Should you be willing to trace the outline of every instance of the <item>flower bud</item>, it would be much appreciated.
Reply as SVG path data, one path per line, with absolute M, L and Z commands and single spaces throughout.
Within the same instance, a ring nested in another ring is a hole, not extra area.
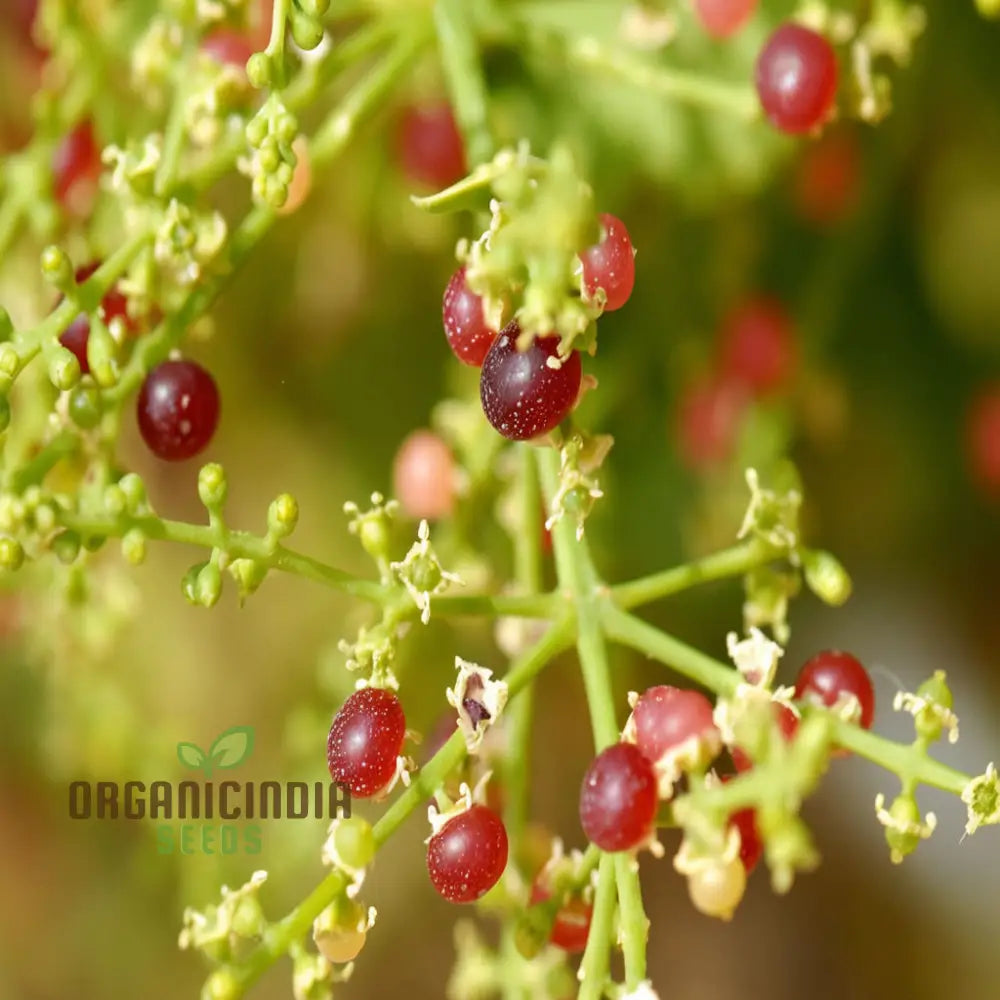
M 198 477 L 198 494 L 203 505 L 211 512 L 218 512 L 225 503 L 228 488 L 226 475 L 222 466 L 217 463 L 208 463 L 200 469 Z
M 138 527 L 128 531 L 122 538 L 121 547 L 124 558 L 132 565 L 137 566 L 142 564 L 145 560 L 147 552 L 147 540 L 145 535 Z
M 81 548 L 81 543 L 79 535 L 75 531 L 63 530 L 52 539 L 51 546 L 54 553 L 61 563 L 68 565 L 75 561 Z
M 278 496 L 269 506 L 267 517 L 268 534 L 275 539 L 279 539 L 289 536 L 294 530 L 297 524 L 299 515 L 299 507 L 294 497 L 286 493 Z
M 24 564 L 24 550 L 20 543 L 15 539 L 8 536 L 0 536 L 0 569 L 16 571 Z
M 53 386 L 61 391 L 67 391 L 73 388 L 81 379 L 81 370 L 79 361 L 73 352 L 58 344 L 50 353 L 48 361 L 48 377 Z
M 803 562 L 806 582 L 812 591 L 825 603 L 836 608 L 842 605 L 850 598 L 852 590 L 852 582 L 847 572 L 840 562 L 829 552 L 818 550 L 810 550 L 803 553 Z

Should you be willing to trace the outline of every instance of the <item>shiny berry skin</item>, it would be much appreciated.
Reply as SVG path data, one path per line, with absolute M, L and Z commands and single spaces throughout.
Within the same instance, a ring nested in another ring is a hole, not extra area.
M 684 464 L 692 470 L 701 471 L 724 464 L 734 456 L 742 418 L 749 402 L 749 392 L 742 383 L 712 374 L 695 381 L 683 391 L 678 407 L 676 433 L 679 455 Z
M 651 762 L 632 743 L 618 743 L 607 748 L 596 757 L 586 773 L 581 789 L 579 809 L 582 828 L 589 841 L 601 849 L 610 852 L 629 850 L 645 841 L 653 829 L 657 806 L 657 782 Z
M 400 120 L 398 136 L 398 151 L 401 168 L 408 178 L 418 183 L 434 188 L 448 187 L 466 174 L 465 149 L 450 106 L 446 101 L 432 104 L 407 107 Z
M 87 314 L 82 314 L 75 318 L 59 338 L 62 345 L 72 351 L 77 358 L 82 374 L 88 374 L 90 369 L 87 357 L 90 323 Z M 99 306 L 99 315 L 106 325 L 115 319 L 122 319 L 130 332 L 135 332 L 135 325 L 128 314 L 126 297 L 114 286 L 106 293 Z M 94 262 L 77 270 L 75 274 L 75 282 L 79 285 L 90 277 L 100 267 L 100 262 Z
M 516 344 L 521 329 L 514 320 L 498 334 L 483 363 L 480 379 L 480 394 L 484 412 L 491 425 L 504 437 L 513 440 L 526 440 L 552 430 L 567 416 L 576 402 L 581 382 L 581 366 L 578 352 L 573 352 L 555 369 L 546 362 L 558 355 L 558 337 L 536 337 L 526 352 L 518 352 Z
M 730 37 L 739 31 L 753 15 L 758 7 L 759 0 L 694 0 L 693 6 L 696 18 L 709 36 L 720 40 Z
M 633 290 L 635 278 L 634 252 L 628 232 L 623 222 L 610 214 L 605 213 L 600 216 L 603 237 L 599 243 L 584 250 L 580 255 L 583 271 L 583 283 L 587 296 L 594 297 L 600 287 L 606 294 L 605 312 L 620 309 L 629 299 Z
M 575 954 L 584 951 L 587 941 L 592 917 L 593 907 L 578 896 L 571 896 L 557 912 L 549 938 L 550 943 L 570 954 Z M 530 899 L 530 905 L 546 902 L 551 896 L 551 890 L 537 878 L 532 887 Z
M 483 299 L 468 288 L 465 279 L 466 270 L 463 266 L 455 272 L 445 290 L 442 307 L 443 323 L 447 341 L 456 357 L 466 365 L 481 367 L 490 347 L 498 334 L 488 326 L 483 313 Z
M 54 151 L 51 163 L 54 196 L 64 207 L 83 214 L 87 211 L 95 193 L 101 170 L 100 153 L 91 122 L 87 120 L 80 123 L 63 138 Z
M 452 453 L 445 441 L 432 431 L 421 429 L 413 432 L 404 440 L 396 454 L 393 467 L 394 495 L 406 515 L 415 519 L 437 520 L 449 515 L 454 507 L 456 469 Z
M 332 780 L 348 787 L 352 795 L 359 798 L 369 798 L 384 790 L 394 778 L 405 736 L 406 722 L 402 706 L 394 693 L 380 688 L 366 687 L 354 692 L 343 704 L 333 719 L 327 742 L 327 763 Z
M 745 302 L 730 313 L 723 325 L 720 347 L 723 379 L 742 384 L 754 395 L 765 395 L 785 387 L 793 376 L 797 361 L 797 346 L 793 325 L 784 307 L 774 298 L 759 296 Z
M 633 708 L 627 732 L 634 733 L 634 742 L 642 754 L 651 762 L 656 762 L 690 741 L 704 743 L 709 753 L 713 745 L 717 751 L 720 739 L 718 731 L 713 720 L 713 706 L 706 696 L 697 691 L 682 689 L 666 685 L 660 685 L 648 689 L 640 696 Z
M 838 84 L 838 64 L 833 48 L 823 36 L 799 24 L 788 22 L 777 28 L 772 34 L 758 57 L 755 74 L 756 87 L 761 104 L 770 122 L 781 131 L 791 134 L 808 132 L 825 122 L 833 110 Z
M 139 392 L 137 403 L 137 417 L 140 432 L 147 446 L 157 457 L 169 461 L 178 461 L 190 458 L 202 451 L 211 441 L 218 423 L 220 403 L 217 387 L 211 375 L 196 363 L 184 360 L 162 362 L 148 373 Z
M 499 881 L 507 864 L 508 854 L 508 838 L 503 822 L 494 811 L 485 806 L 477 804 L 450 819 L 429 841 L 427 852 L 427 867 L 433 886 L 444 899 L 454 903 L 470 903 L 480 898 Z
M 796 698 L 833 708 L 843 696 L 852 695 L 857 698 L 860 709 L 860 717 L 856 720 L 863 729 L 869 729 L 873 721 L 875 704 L 873 685 L 867 671 L 855 657 L 842 651 L 828 650 L 816 654 L 800 670 L 795 687 Z
M 1000 382 L 982 390 L 972 403 L 967 416 L 966 439 L 968 462 L 973 479 L 987 496 L 1000 499 Z
M 799 724 L 799 719 L 793 711 L 785 705 L 775 701 L 772 706 L 775 721 L 785 742 L 789 742 L 795 737 Z M 737 772 L 743 772 L 751 770 L 753 766 L 753 762 L 746 752 L 737 746 L 731 746 L 730 755 Z

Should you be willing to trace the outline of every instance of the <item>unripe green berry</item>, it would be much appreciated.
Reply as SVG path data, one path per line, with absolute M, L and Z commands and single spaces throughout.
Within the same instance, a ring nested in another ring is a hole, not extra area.
M 376 848 L 372 827 L 368 821 L 358 817 L 351 817 L 339 821 L 334 833 L 334 846 L 337 856 L 348 866 L 353 869 L 362 869 L 367 867 L 374 857 Z
M 945 725 L 945 718 L 953 707 L 953 697 L 946 680 L 945 671 L 939 670 L 918 687 L 916 694 L 927 701 L 929 705 L 915 714 L 915 727 L 917 735 L 929 742 L 934 742 L 941 738 Z M 935 706 L 948 710 L 944 713 L 935 710 Z
M 75 355 L 64 347 L 58 346 L 50 353 L 48 365 L 48 377 L 52 384 L 61 391 L 68 391 L 78 384 L 81 377 L 81 370 L 79 362 Z
M 24 550 L 20 543 L 15 539 L 9 536 L 0 536 L 0 569 L 15 571 L 22 567 L 24 560 Z
M 221 968 L 214 971 L 206 981 L 201 992 L 201 1000 L 236 1000 L 243 992 L 239 986 L 235 976 L 229 969 Z
M 72 264 L 66 252 L 59 247 L 54 245 L 45 248 L 41 253 L 40 264 L 43 276 L 47 281 L 65 294 L 75 286 L 74 271 Z
M 920 843 L 922 838 L 918 832 L 922 819 L 919 808 L 913 796 L 901 794 L 894 800 L 889 809 L 889 815 L 903 827 L 918 828 L 906 830 L 887 825 L 885 832 L 886 843 L 889 847 L 892 861 L 897 864 L 914 851 Z
M 5 393 L 9 389 L 20 370 L 21 365 L 19 353 L 12 344 L 4 343 L 0 348 L 0 393 Z
M 278 496 L 269 506 L 267 517 L 268 534 L 275 538 L 284 538 L 291 534 L 297 525 L 299 514 L 298 504 L 294 497 L 286 493 Z
M 299 7 L 308 15 L 314 18 L 321 18 L 326 15 L 330 7 L 330 0 L 297 0 Z
M 87 385 L 77 385 L 70 394 L 68 408 L 70 417 L 77 426 L 84 430 L 94 429 L 100 421 L 102 414 L 101 396 L 98 390 L 93 386 Z
M 209 562 L 198 573 L 194 588 L 195 603 L 206 608 L 211 608 L 217 603 L 221 595 L 222 587 L 222 581 L 221 572 L 214 562 Z
M 52 539 L 51 546 L 53 551 L 61 563 L 68 565 L 74 562 L 79 554 L 81 546 L 80 536 L 75 532 L 70 530 L 64 530 Z
M 113 517 L 118 517 L 124 513 L 127 509 L 127 499 L 119 484 L 111 484 L 105 488 L 103 495 L 103 504 L 105 511 Z
M 121 542 L 122 554 L 129 563 L 135 566 L 141 565 L 145 561 L 147 553 L 147 540 L 145 535 L 139 528 L 132 528 L 124 535 Z
M 9 401 L 6 396 L 0 396 L 0 433 L 6 431 L 9 426 L 11 417 L 11 409 Z
M 803 553 L 803 563 L 806 581 L 811 590 L 825 603 L 836 608 L 842 605 L 850 598 L 852 590 L 852 582 L 844 566 L 829 552 L 818 550 L 811 550 Z
M 137 473 L 128 473 L 120 479 L 118 485 L 126 497 L 127 507 L 130 514 L 137 514 L 144 507 L 146 500 L 146 489 L 142 479 Z
M 210 511 L 217 511 L 223 506 L 226 500 L 228 489 L 226 474 L 222 466 L 217 463 L 208 463 L 200 469 L 198 477 L 198 494 L 203 505 Z
M 321 42 L 324 36 L 324 28 L 321 22 L 315 18 L 308 15 L 293 7 L 291 11 L 290 24 L 292 36 L 296 44 L 305 51 L 310 51 L 316 48 Z
M 388 526 L 383 517 L 365 518 L 359 527 L 358 533 L 360 542 L 365 551 L 375 560 L 387 558 L 390 544 L 390 534 Z
M 257 52 L 250 57 L 246 65 L 247 77 L 252 86 L 258 89 L 267 89 L 273 86 L 275 76 L 273 63 L 271 58 L 266 52 Z M 250 136 L 250 127 L 248 124 L 248 138 L 251 145 L 257 146 L 259 139 L 255 142 Z
M 51 504 L 47 503 L 39 503 L 34 512 L 34 521 L 36 530 L 42 535 L 48 535 L 55 528 L 56 522 L 56 516 L 55 511 Z
M 417 591 L 431 593 L 439 586 L 442 580 L 441 568 L 435 559 L 428 557 L 417 557 L 410 566 L 408 574 L 410 581 Z

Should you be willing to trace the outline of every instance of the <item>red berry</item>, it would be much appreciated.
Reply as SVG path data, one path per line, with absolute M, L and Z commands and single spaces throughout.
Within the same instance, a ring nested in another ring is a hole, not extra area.
M 83 374 L 88 374 L 90 369 L 87 357 L 90 323 L 87 314 L 81 314 L 75 318 L 60 337 L 61 344 L 74 353 L 80 365 L 80 369 Z M 135 324 L 128 315 L 128 300 L 114 285 L 105 295 L 100 304 L 98 311 L 101 318 L 106 325 L 116 318 L 122 319 L 130 332 L 135 332 Z M 78 269 L 75 273 L 75 282 L 79 285 L 89 278 L 98 268 L 101 262 L 94 262 Z
M 736 827 L 740 835 L 740 859 L 747 874 L 753 870 L 759 861 L 763 851 L 763 844 L 756 822 L 756 813 L 754 809 L 748 807 L 734 812 L 729 818 L 728 825 Z M 720 779 L 725 783 L 731 780 L 733 776 L 727 775 Z
M 407 107 L 399 124 L 398 149 L 402 170 L 411 180 L 435 188 L 447 187 L 465 175 L 466 169 L 464 146 L 450 106 L 447 102 Z
M 799 723 L 799 718 L 792 710 L 782 703 L 775 701 L 772 705 L 775 720 L 778 726 L 779 731 L 786 742 L 790 742 L 795 736 Z M 731 746 L 729 752 L 737 772 L 744 772 L 753 768 L 753 760 L 739 746 Z
M 607 748 L 596 757 L 585 775 L 581 790 L 579 808 L 581 824 L 588 839 L 602 850 L 613 852 L 631 849 L 646 840 L 653 828 L 657 806 L 657 783 L 652 764 L 632 743 L 618 743 Z
M 148 373 L 139 392 L 137 403 L 137 416 L 140 432 L 147 446 L 159 458 L 170 461 L 188 459 L 199 453 L 209 444 L 218 423 L 220 404 L 217 387 L 211 375 L 192 361 L 177 360 L 162 362 Z
M 379 688 L 367 687 L 354 692 L 341 707 L 333 719 L 327 742 L 327 761 L 332 780 L 347 786 L 353 796 L 366 799 L 384 790 L 394 777 L 405 737 L 406 721 L 402 707 L 395 693 Z
M 607 213 L 600 215 L 602 238 L 599 243 L 583 251 L 580 255 L 583 271 L 584 288 L 588 297 L 594 297 L 600 287 L 604 290 L 606 298 L 605 311 L 614 311 L 625 305 L 632 293 L 635 279 L 634 250 L 624 222 Z
M 452 903 L 468 903 L 477 900 L 492 888 L 503 874 L 508 858 L 508 839 L 504 825 L 497 814 L 485 806 L 477 804 L 450 819 L 429 841 L 427 853 L 427 866 L 432 883 L 439 894 Z
M 826 121 L 833 109 L 838 83 L 838 66 L 833 48 L 823 36 L 799 24 L 787 22 L 773 32 L 759 56 L 756 65 L 756 86 L 761 104 L 769 120 L 779 130 L 792 134 L 810 131 Z
M 466 269 L 462 266 L 454 274 L 447 285 L 443 299 L 443 323 L 449 345 L 458 359 L 468 365 L 480 367 L 497 335 L 496 331 L 490 328 L 485 319 L 483 309 L 483 299 L 468 288 L 465 279 Z
M 244 70 L 248 61 L 255 50 L 250 40 L 246 35 L 231 29 L 221 28 L 206 36 L 201 43 L 201 50 L 223 65 L 229 65 Z
M 758 7 L 759 0 L 694 0 L 694 11 L 698 20 L 709 35 L 716 39 L 725 39 L 739 31 L 747 22 Z
M 518 352 L 516 343 L 521 331 L 516 321 L 512 321 L 498 334 L 483 363 L 480 381 L 480 394 L 484 412 L 491 425 L 503 436 L 512 440 L 526 440 L 552 430 L 568 415 L 578 396 L 581 380 L 581 366 L 578 352 L 573 352 L 556 368 L 548 364 L 558 356 L 558 337 L 536 337 L 526 351 Z
M 406 515 L 413 518 L 435 520 L 448 516 L 453 509 L 455 497 L 455 464 L 450 448 L 438 435 L 428 430 L 418 430 L 411 433 L 402 443 L 396 455 L 393 468 L 394 494 Z
M 54 151 L 51 163 L 54 196 L 64 207 L 78 214 L 86 214 L 95 194 L 101 170 L 100 152 L 90 120 L 80 123 L 65 136 Z
M 972 476 L 983 491 L 992 497 L 1000 499 L 1000 382 L 984 389 L 973 401 L 967 417 L 967 452 Z
M 592 917 L 593 907 L 578 896 L 570 896 L 557 912 L 549 938 L 553 945 L 571 954 L 582 952 L 586 946 Z M 551 896 L 551 889 L 543 882 L 541 874 L 532 885 L 530 905 L 546 902 Z
M 874 717 L 874 692 L 871 680 L 863 665 L 853 656 L 842 651 L 831 650 L 818 653 L 800 669 L 795 688 L 796 697 L 832 708 L 845 697 L 852 696 L 856 698 L 860 708 L 858 723 L 864 729 L 870 728 Z
M 725 378 L 745 385 L 752 394 L 760 395 L 775 391 L 785 386 L 793 375 L 797 359 L 795 335 L 791 320 L 781 303 L 769 297 L 758 296 L 742 304 L 729 315 L 724 324 L 721 341 L 721 367 Z
M 677 418 L 677 443 L 681 459 L 690 469 L 703 470 L 725 463 L 733 456 L 742 417 L 749 401 L 746 386 L 730 379 L 710 375 L 690 384 L 681 396 Z
M 713 720 L 713 705 L 701 692 L 660 685 L 648 689 L 637 699 L 626 727 L 626 733 L 647 760 L 655 763 L 682 752 L 691 759 L 707 763 L 717 755 L 721 742 L 718 730 Z
M 857 206 L 861 173 L 861 154 L 857 138 L 853 132 L 842 128 L 827 132 L 819 141 L 804 146 L 794 177 L 793 194 L 794 205 L 799 215 L 806 221 L 820 227 L 832 226 L 849 216 Z

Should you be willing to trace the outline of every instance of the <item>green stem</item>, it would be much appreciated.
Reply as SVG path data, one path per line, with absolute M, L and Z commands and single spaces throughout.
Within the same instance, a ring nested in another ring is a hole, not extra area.
M 634 990 L 646 977 L 646 954 L 650 922 L 645 914 L 638 875 L 638 863 L 629 853 L 614 854 L 616 882 L 619 904 L 619 918 L 627 989 Z
M 164 199 L 174 184 L 179 169 L 187 135 L 187 103 L 190 91 L 192 75 L 186 68 L 191 56 L 191 52 L 186 52 L 177 66 L 173 100 L 165 130 L 162 157 L 154 179 L 154 191 L 157 197 Z
M 56 434 L 33 458 L 19 467 L 10 471 L 6 478 L 4 491 L 12 494 L 19 495 L 30 486 L 40 483 L 48 472 L 62 459 L 76 451 L 80 443 L 80 437 L 71 430 L 65 429 Z
M 586 948 L 579 968 L 580 988 L 577 1000 L 601 1000 L 609 977 L 610 964 L 609 945 L 614 933 L 615 897 L 616 878 L 614 856 L 609 854 L 603 854 L 600 859 L 597 884 L 589 933 Z
M 580 69 L 597 71 L 604 76 L 632 85 L 641 90 L 709 111 L 727 113 L 749 122 L 759 116 L 759 103 L 752 86 L 715 80 L 697 73 L 660 65 L 638 58 L 627 49 L 607 46 L 592 37 L 568 37 L 532 29 L 530 25 L 526 29 L 527 38 L 536 42 L 545 52 L 555 47 L 564 60 Z
M 742 575 L 770 562 L 776 557 L 775 551 L 757 538 L 751 540 L 691 562 L 612 587 L 611 596 L 614 602 L 623 609 L 628 609 L 679 593 L 698 584 Z
M 237 986 L 236 996 L 242 995 L 290 946 L 308 933 L 314 920 L 347 887 L 343 873 L 334 870 L 304 900 L 282 919 L 269 928 L 261 944 L 242 964 L 230 967 Z M 376 846 L 381 847 L 409 816 L 428 800 L 466 755 L 463 735 L 458 730 L 412 780 L 410 785 L 382 816 L 373 828 Z M 550 628 L 544 637 L 517 660 L 505 678 L 512 698 L 522 691 L 546 664 L 571 642 L 573 621 L 568 618 Z
M 442 65 L 457 123 L 465 141 L 466 157 L 470 169 L 491 159 L 495 150 L 488 119 L 488 94 L 471 17 L 469 0 L 437 0 L 433 11 Z
M 610 603 L 603 605 L 603 622 L 607 636 L 669 666 L 689 679 L 719 694 L 732 695 L 740 681 L 740 677 L 736 670 L 668 635 Z

